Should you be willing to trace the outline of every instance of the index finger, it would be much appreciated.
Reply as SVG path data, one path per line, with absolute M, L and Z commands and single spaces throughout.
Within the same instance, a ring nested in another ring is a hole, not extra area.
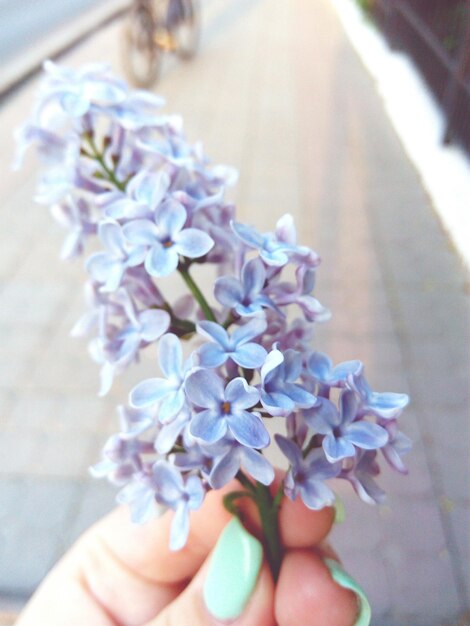
M 223 505 L 223 496 L 232 491 L 241 489 L 237 481 L 231 481 L 224 489 L 208 492 L 202 508 L 191 513 L 190 532 L 186 546 L 181 550 L 172 552 L 169 548 L 169 538 L 173 512 L 167 512 L 161 518 L 151 521 L 144 525 L 135 525 L 130 520 L 128 508 L 118 508 L 96 525 L 93 530 L 115 555 L 122 562 L 131 570 L 156 583 L 179 583 L 193 577 L 215 544 L 221 532 L 231 517 Z M 279 514 L 280 541 L 285 548 L 300 548 L 318 546 L 330 531 L 334 517 L 333 509 L 328 507 L 318 511 L 308 510 L 299 498 L 293 502 L 286 497 L 282 498 Z M 243 522 L 251 532 L 262 539 L 261 523 L 255 504 L 250 500 L 245 498 L 239 501 Z M 277 491 L 283 474 L 277 470 L 275 480 L 270 488 L 273 495 Z

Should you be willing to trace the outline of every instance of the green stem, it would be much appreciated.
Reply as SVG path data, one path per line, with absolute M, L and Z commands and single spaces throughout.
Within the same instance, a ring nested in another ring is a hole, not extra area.
M 278 515 L 283 493 L 282 482 L 275 496 L 273 497 L 268 487 L 258 482 L 252 483 L 240 469 L 236 476 L 237 479 L 246 490 L 245 494 L 252 498 L 256 504 L 260 517 L 264 540 L 266 557 L 272 573 L 274 581 L 277 581 L 279 574 L 282 558 L 282 550 L 280 541 Z
M 116 176 L 114 171 L 108 167 L 104 159 L 104 155 L 98 149 L 96 145 L 92 135 L 89 133 L 85 133 L 84 137 L 86 140 L 92 152 L 91 156 L 98 162 L 104 172 L 107 176 L 110 182 L 114 184 L 120 191 L 125 191 L 125 184 L 119 181 Z
M 282 548 L 280 543 L 278 514 L 282 495 L 282 487 L 273 499 L 269 487 L 257 482 L 255 500 L 259 511 L 265 544 L 266 556 L 268 562 L 275 582 L 278 580 L 282 558 Z
M 187 320 L 180 318 L 175 315 L 171 306 L 168 302 L 164 301 L 161 306 L 154 305 L 150 306 L 150 309 L 157 310 L 163 310 L 167 312 L 170 316 L 171 320 L 171 326 L 176 334 L 180 337 L 183 337 L 187 335 L 191 335 L 196 332 L 196 327 L 194 323 L 189 320 Z
M 183 279 L 194 297 L 198 303 L 205 316 L 206 319 L 217 323 L 217 320 L 205 298 L 203 294 L 189 273 L 189 269 L 184 263 L 180 263 L 178 269 Z

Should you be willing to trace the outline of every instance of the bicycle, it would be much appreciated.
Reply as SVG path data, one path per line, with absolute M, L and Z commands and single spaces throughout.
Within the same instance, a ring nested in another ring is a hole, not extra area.
M 182 60 L 189 60 L 196 54 L 199 42 L 200 28 L 200 12 L 198 0 L 133 0 L 128 17 L 125 24 L 124 41 L 124 66 L 130 80 L 138 87 L 147 88 L 155 84 L 160 77 L 163 57 L 166 52 L 176 53 Z

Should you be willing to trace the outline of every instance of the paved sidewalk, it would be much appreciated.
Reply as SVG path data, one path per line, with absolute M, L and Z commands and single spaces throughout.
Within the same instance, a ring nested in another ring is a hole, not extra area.
M 370 508 L 344 489 L 347 522 L 334 530 L 334 540 L 347 568 L 365 587 L 374 609 L 374 626 L 454 626 L 470 607 L 469 544 L 470 513 L 468 452 L 469 434 L 469 282 L 382 110 L 373 85 L 350 46 L 328 1 L 231 0 L 207 3 L 201 53 L 190 65 L 169 60 L 159 91 L 167 98 L 169 111 L 183 113 L 189 138 L 204 140 L 207 153 L 216 161 L 238 166 L 241 174 L 235 197 L 241 219 L 266 230 L 286 210 L 294 214 L 303 243 L 313 246 L 324 259 L 318 274 L 317 298 L 334 311 L 333 321 L 317 329 L 316 347 L 327 350 L 334 360 L 362 359 L 374 389 L 410 392 L 413 401 L 402 425 L 415 442 L 407 479 L 385 471 L 381 482 L 390 494 L 386 506 Z M 107 399 L 97 399 L 98 373 L 82 342 L 70 339 L 67 332 L 82 310 L 83 265 L 61 263 L 57 258 L 63 234 L 43 207 L 33 206 L 34 170 L 30 162 L 20 174 L 8 174 L 12 151 L 11 129 L 27 115 L 34 89 L 33 81 L 0 110 L 1 165 L 4 175 L 0 183 L 2 224 L 0 239 L 0 606 L 24 601 L 69 543 L 90 523 L 113 505 L 114 489 L 89 479 L 86 468 L 98 459 L 100 446 L 117 425 L 114 404 L 124 401 L 133 382 L 152 370 L 155 355 L 120 379 Z M 91 60 L 109 61 L 120 73 L 120 24 L 114 24 L 63 59 L 72 65 Z

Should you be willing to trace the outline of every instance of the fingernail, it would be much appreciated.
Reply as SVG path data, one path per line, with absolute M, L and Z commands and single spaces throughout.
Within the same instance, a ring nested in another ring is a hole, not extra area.
M 364 591 L 352 577 L 343 570 L 339 563 L 331 559 L 323 559 L 330 572 L 333 579 L 337 584 L 346 589 L 352 590 L 356 595 L 358 603 L 358 615 L 356 621 L 353 626 L 367 626 L 370 624 L 371 616 L 371 610 L 370 605 Z
M 333 504 L 335 515 L 334 519 L 334 523 L 339 524 L 343 523 L 345 519 L 345 509 L 344 504 L 340 497 L 336 493 L 335 496 L 335 500 Z
M 209 566 L 209 570 L 205 581 L 203 593 L 206 606 L 210 613 L 219 620 L 227 620 L 234 619 L 240 616 L 254 590 L 262 562 L 263 552 L 261 543 L 246 531 L 238 518 L 234 518 L 225 528 L 220 536 L 212 555 Z

